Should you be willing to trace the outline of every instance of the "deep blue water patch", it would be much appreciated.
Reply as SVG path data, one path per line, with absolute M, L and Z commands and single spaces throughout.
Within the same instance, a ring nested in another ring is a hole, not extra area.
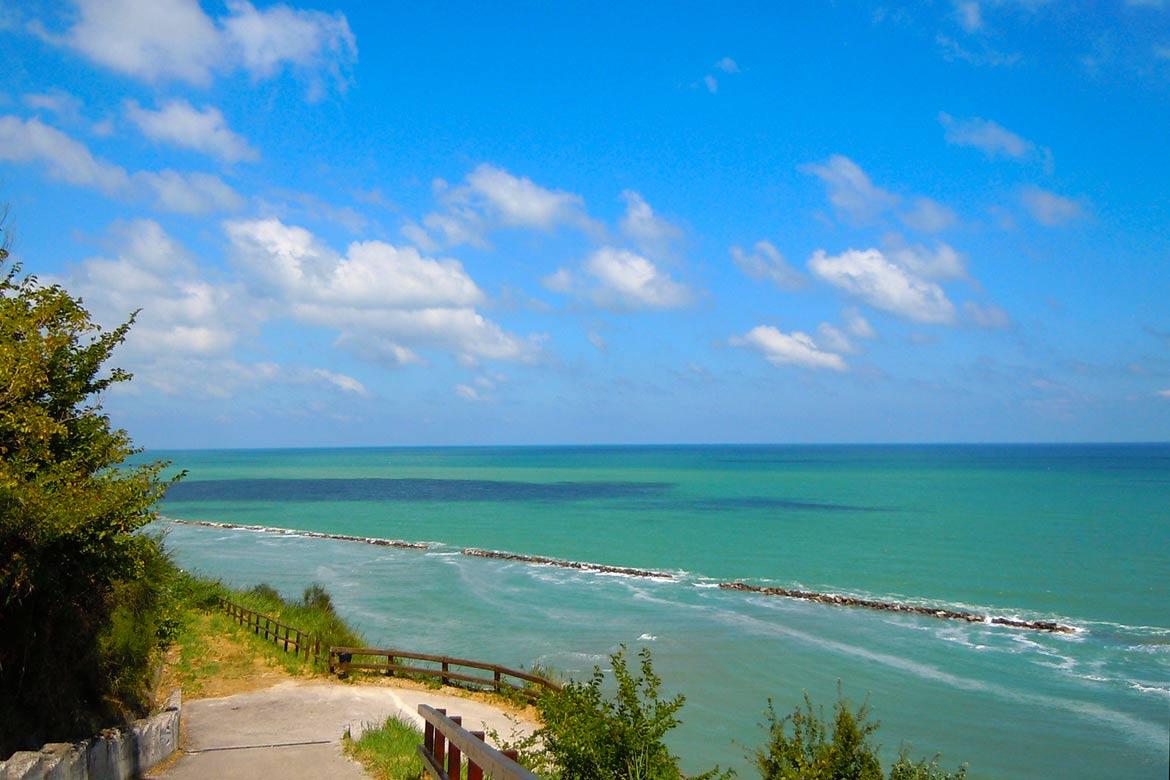
M 541 483 L 513 481 L 448 479 L 399 479 L 372 478 L 368 479 L 260 479 L 183 481 L 171 487 L 166 496 L 166 503 L 209 501 L 289 501 L 293 502 L 334 501 L 435 502 L 473 501 L 484 502 L 533 501 L 563 502 L 662 496 L 673 486 L 669 483 L 647 482 L 567 482 Z
M 881 511 L 881 507 L 851 505 L 760 496 L 742 496 L 719 498 L 703 499 L 692 502 L 692 506 L 705 511 L 754 510 L 788 510 L 850 512 L 868 512 Z

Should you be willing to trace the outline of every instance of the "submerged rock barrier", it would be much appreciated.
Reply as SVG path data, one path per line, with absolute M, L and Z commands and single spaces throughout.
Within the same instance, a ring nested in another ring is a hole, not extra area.
M 740 591 L 791 598 L 838 606 L 858 607 L 875 610 L 914 614 L 943 619 L 959 620 L 971 623 L 992 624 L 1024 629 L 1062 633 L 1076 633 L 1075 628 L 1051 621 L 1036 621 L 986 616 L 964 611 L 943 609 L 834 594 L 753 585 L 741 582 L 718 583 L 720 589 Z
M 673 575 L 663 572 L 593 563 L 559 559 L 540 556 L 517 554 L 513 553 L 472 548 L 466 548 L 461 551 L 463 555 L 559 567 L 601 573 L 616 574 L 639 577 L 666 579 L 674 579 Z
M 168 518 L 170 522 L 186 525 L 225 529 L 242 530 L 308 538 L 358 542 L 378 546 L 420 550 L 430 549 L 431 545 L 425 543 L 341 534 L 254 525 L 195 520 L 188 520 Z

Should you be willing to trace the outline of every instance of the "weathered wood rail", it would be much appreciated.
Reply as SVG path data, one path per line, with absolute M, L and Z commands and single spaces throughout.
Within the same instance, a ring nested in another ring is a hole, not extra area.
M 269 616 L 252 610 L 220 597 L 218 601 L 221 608 L 241 625 L 247 626 L 258 636 L 262 636 L 265 640 L 283 646 L 283 650 L 298 656 L 303 655 L 308 660 L 318 660 L 321 655 L 321 646 L 320 639 L 314 635 L 284 624 Z
M 460 780 L 464 755 L 467 759 L 466 780 L 482 780 L 485 776 L 497 780 L 541 780 L 538 776 L 517 763 L 516 751 L 499 751 L 486 744 L 484 732 L 464 730 L 460 716 L 447 717 L 445 709 L 436 709 L 421 703 L 417 711 L 424 721 L 424 742 L 417 749 L 428 775 L 437 780 Z
M 331 647 L 329 651 L 329 672 L 347 673 L 351 670 L 382 671 L 391 676 L 395 674 L 425 676 L 438 679 L 445 685 L 454 681 L 497 692 L 513 692 L 531 700 L 536 700 L 544 690 L 560 690 L 560 684 L 536 674 L 494 664 L 442 655 L 417 653 L 391 648 L 369 648 Z M 490 672 L 492 677 L 478 676 L 452 667 Z M 411 665 L 401 661 L 420 661 L 439 665 L 435 666 Z M 514 680 L 522 681 L 518 685 Z

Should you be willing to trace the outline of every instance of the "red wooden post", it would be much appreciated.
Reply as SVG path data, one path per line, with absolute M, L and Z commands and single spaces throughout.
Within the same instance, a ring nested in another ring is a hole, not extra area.
M 457 745 L 450 742 L 448 752 L 446 766 L 448 777 L 454 780 L 459 780 L 461 773 L 461 752 Z M 462 719 L 460 716 L 452 716 L 451 719 L 456 725 L 461 727 Z
M 435 728 L 433 724 L 428 721 L 425 721 L 424 732 L 424 748 L 428 754 L 433 755 L 435 735 Z
M 442 663 L 442 672 L 446 673 L 449 671 L 449 667 L 448 663 L 445 659 Z M 449 678 L 444 674 L 441 678 L 443 685 L 449 685 Z
M 473 761 L 469 761 L 466 780 L 483 780 L 483 770 Z M 474 731 L 469 733 L 475 738 L 481 741 L 485 741 L 485 733 L 481 731 Z
M 497 694 L 501 691 L 501 672 L 497 669 L 493 672 L 494 678 L 494 689 Z

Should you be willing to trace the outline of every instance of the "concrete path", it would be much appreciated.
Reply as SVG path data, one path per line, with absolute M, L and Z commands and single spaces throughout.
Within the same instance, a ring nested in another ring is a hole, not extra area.
M 416 706 L 423 702 L 462 716 L 465 729 L 482 730 L 485 723 L 505 737 L 511 737 L 514 726 L 500 710 L 481 702 L 435 691 L 375 685 L 287 681 L 271 688 L 220 698 L 185 702 L 182 714 L 184 752 L 170 768 L 150 775 L 168 780 L 234 779 L 276 777 L 289 780 L 355 780 L 368 777 L 359 765 L 341 754 L 341 737 L 348 728 L 356 739 L 367 725 L 379 725 L 395 712 L 410 718 L 421 728 Z

